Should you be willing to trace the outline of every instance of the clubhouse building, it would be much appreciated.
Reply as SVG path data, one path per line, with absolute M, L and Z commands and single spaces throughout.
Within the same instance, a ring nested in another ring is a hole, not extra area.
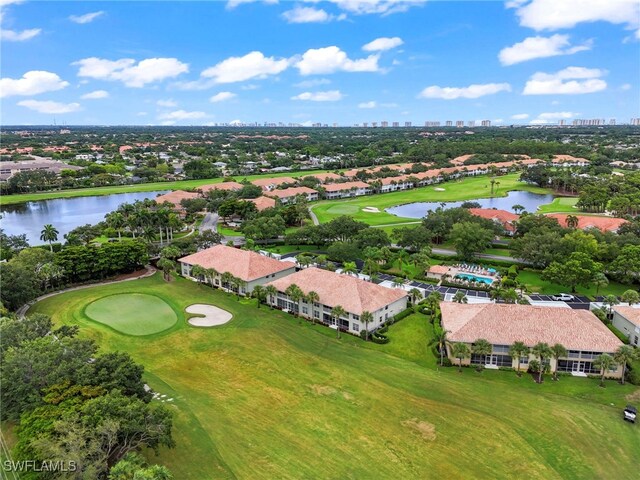
M 613 316 L 612 323 L 618 330 L 627 335 L 630 344 L 640 347 L 640 308 L 635 308 L 631 306 L 623 306 L 619 305 L 613 307 Z
M 623 343 L 590 311 L 538 306 L 505 304 L 460 304 L 448 302 L 441 302 L 442 328 L 448 332 L 448 340 L 452 343 L 460 342 L 468 345 L 470 349 L 478 339 L 486 339 L 492 346 L 492 353 L 485 357 L 480 355 L 472 354 L 471 358 L 463 359 L 462 364 L 484 364 L 488 368 L 510 367 L 517 368 L 517 359 L 509 356 L 509 348 L 513 343 L 520 341 L 530 348 L 541 342 L 546 343 L 550 346 L 561 343 L 568 351 L 567 357 L 557 359 L 557 371 L 570 373 L 576 376 L 597 375 L 601 373 L 599 368 L 592 362 L 602 353 L 613 354 Z M 532 353 L 520 359 L 520 369 L 526 371 L 530 361 L 536 358 Z M 620 378 L 622 374 L 622 368 L 617 365 L 607 373 L 607 377 Z M 447 345 L 447 354 L 451 361 L 457 364 L 459 360 L 452 355 L 452 346 Z M 548 361 L 552 370 L 556 368 L 556 360 L 552 358 Z
M 348 275 L 310 267 L 293 274 L 274 280 L 267 284 L 275 287 L 279 293 L 268 299 L 269 304 L 280 309 L 296 313 L 306 318 L 330 325 L 336 325 L 336 320 L 331 313 L 334 307 L 341 306 L 347 314 L 340 317 L 337 323 L 339 328 L 357 335 L 364 329 L 375 330 L 383 323 L 407 308 L 408 294 L 405 290 L 388 288 Z M 285 292 L 290 285 L 297 285 L 306 296 L 312 291 L 318 294 L 317 302 L 309 302 L 304 299 L 294 302 Z M 366 311 L 373 315 L 373 320 L 366 326 L 361 320 L 361 314 Z
M 182 276 L 201 281 L 206 280 L 201 276 L 193 276 L 193 267 L 197 265 L 211 271 L 210 277 L 213 277 L 213 286 L 229 290 L 236 291 L 241 295 L 249 295 L 257 285 L 263 285 L 271 281 L 293 274 L 296 268 L 294 263 L 288 262 L 283 262 L 267 257 L 255 252 L 222 245 L 217 245 L 191 255 L 179 259 Z M 240 285 L 228 284 L 222 275 L 228 273 L 241 281 Z

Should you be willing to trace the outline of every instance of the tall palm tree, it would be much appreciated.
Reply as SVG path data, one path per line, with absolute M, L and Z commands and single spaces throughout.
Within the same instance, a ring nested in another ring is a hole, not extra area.
M 210 284 L 213 289 L 214 287 L 215 277 L 220 273 L 212 267 L 210 268 L 205 268 L 205 279 L 209 279 Z
M 458 290 L 452 299 L 453 302 L 461 304 L 465 304 L 468 303 L 468 299 L 466 295 L 460 290 Z
M 253 288 L 252 294 L 251 292 L 252 297 L 257 299 L 257 305 L 258 309 L 260 308 L 260 304 L 265 301 L 265 300 L 267 296 L 265 289 L 262 285 L 258 285 Z
M 621 365 L 623 369 L 621 383 L 624 384 L 625 380 L 625 375 L 628 364 L 637 359 L 640 359 L 640 350 L 636 349 L 629 345 L 622 345 L 615 352 L 613 357 L 616 362 Z
M 434 318 L 440 303 L 443 299 L 441 294 L 437 291 L 432 291 L 427 297 L 427 305 L 429 306 L 431 313 L 431 322 Z
M 462 360 L 470 357 L 471 353 L 468 345 L 464 343 L 458 343 L 460 342 L 452 344 L 452 355 L 459 360 L 458 370 L 461 374 L 462 370 Z
M 275 299 L 278 293 L 278 291 L 276 287 L 272 285 L 267 285 L 265 288 L 265 292 L 269 299 L 269 302 L 271 306 L 276 303 Z
M 245 287 L 246 289 L 247 282 L 238 277 L 233 276 L 235 277 L 232 278 L 232 283 L 236 291 L 236 295 L 238 300 L 240 299 L 240 293 L 242 288 Z
M 407 262 L 409 258 L 409 253 L 405 250 L 401 250 L 397 253 L 396 258 L 397 262 L 398 260 L 398 267 L 401 272 L 403 271 L 403 265 Z
M 203 277 L 206 281 L 207 269 L 197 264 L 192 267 L 191 272 L 191 276 L 196 278 L 199 284 L 200 282 L 201 284 L 201 280 Z
M 169 282 L 171 279 L 171 272 L 175 269 L 176 263 L 172 260 L 168 258 L 162 258 L 157 262 L 157 266 L 163 271 L 163 277 L 165 281 Z
M 574 215 L 567 215 L 566 220 L 566 224 L 568 228 L 573 229 L 577 228 L 579 221 L 578 217 Z
M 312 258 L 305 254 L 301 254 L 296 257 L 296 259 L 297 263 L 303 268 L 307 268 L 312 262 Z
M 364 262 L 363 270 L 367 275 L 371 276 L 378 272 L 379 270 L 379 264 L 372 258 L 366 258 Z
M 555 367 L 553 371 L 553 379 L 557 381 L 557 373 L 559 358 L 563 357 L 567 357 L 568 353 L 566 348 L 562 344 L 556 343 L 551 347 L 552 355 L 555 361 Z
M 472 346 L 472 353 L 477 355 L 481 355 L 483 360 L 483 365 L 486 364 L 486 356 L 492 354 L 492 345 L 485 339 L 477 339 Z
M 620 303 L 616 295 L 608 295 L 604 297 L 603 304 L 607 306 L 608 306 L 608 312 L 609 316 L 611 316 L 613 312 L 613 308 L 614 306 L 619 304 Z
M 59 232 L 52 224 L 46 224 L 41 232 L 40 239 L 41 240 L 49 243 L 50 251 L 53 252 L 52 243 L 57 241 Z
M 343 264 L 342 273 L 344 274 L 357 276 L 358 274 L 358 270 L 355 262 L 346 262 Z
M 122 213 L 118 211 L 107 213 L 106 217 L 106 221 L 109 226 L 117 231 L 118 235 L 118 239 L 121 240 L 121 231 L 125 224 L 125 219 Z
M 532 347 L 531 352 L 538 358 L 540 365 L 538 376 L 538 383 L 542 383 L 542 376 L 545 369 L 545 364 L 544 360 L 550 358 L 553 354 L 553 352 L 547 343 L 541 342 Z
M 418 289 L 417 288 L 413 288 L 408 292 L 412 303 L 415 304 L 423 298 L 422 292 Z
M 593 279 L 592 281 L 593 283 L 596 287 L 596 297 L 597 295 L 598 297 L 600 288 L 606 287 L 609 283 L 609 281 L 605 274 L 601 272 L 595 274 Z
M 525 208 L 525 207 L 519 204 L 516 204 L 512 206 L 512 211 L 513 209 L 515 213 L 518 214 L 526 209 Z
M 435 334 L 433 342 L 437 345 L 440 356 L 440 366 L 443 366 L 444 354 L 446 350 L 446 346 L 448 342 L 447 336 L 449 332 L 440 328 Z
M 296 284 L 292 284 L 287 287 L 284 293 L 288 296 L 291 301 L 295 306 L 293 314 L 297 316 L 300 308 L 299 304 L 300 300 L 304 297 L 304 293 Z
M 373 314 L 371 312 L 367 311 L 363 311 L 360 317 L 361 321 L 365 324 L 365 341 L 368 341 L 369 335 L 369 331 L 368 324 L 374 320 Z
M 315 325 L 314 307 L 314 304 L 319 302 L 320 299 L 318 293 L 314 291 L 309 291 L 306 296 L 306 300 L 310 305 L 310 315 L 312 319 L 312 321 Z
M 393 278 L 392 285 L 395 288 L 401 288 L 404 283 L 405 279 L 401 277 L 397 276 Z
M 335 319 L 336 325 L 337 338 L 340 338 L 340 319 L 341 317 L 346 315 L 346 312 L 342 306 L 338 305 L 332 308 L 331 316 Z
M 221 275 L 221 285 L 222 287 L 228 289 L 226 290 L 231 290 L 232 285 L 234 276 L 229 272 L 223 272 Z
M 515 357 L 517 358 L 517 374 L 519 377 L 522 375 L 520 370 L 521 362 L 521 358 L 529 354 L 529 348 L 523 343 L 525 342 L 517 341 L 510 346 L 509 350 L 509 354 L 512 358 Z
M 607 353 L 603 353 L 594 359 L 593 364 L 601 370 L 601 375 L 600 386 L 604 388 L 604 379 L 607 372 L 616 363 L 613 357 Z

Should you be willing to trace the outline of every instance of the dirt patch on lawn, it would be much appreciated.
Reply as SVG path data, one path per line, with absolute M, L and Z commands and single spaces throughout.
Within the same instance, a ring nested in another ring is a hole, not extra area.
M 436 433 L 435 426 L 428 422 L 424 421 L 420 421 L 416 418 L 411 419 L 407 420 L 401 422 L 401 425 L 410 429 L 423 437 L 423 439 L 430 441 L 434 441 L 436 438 Z
M 633 402 L 640 402 L 640 389 L 637 389 L 637 390 L 627 395 L 626 395 L 625 399 L 628 401 Z
M 317 395 L 323 396 L 332 395 L 336 393 L 337 389 L 327 385 L 319 385 L 315 384 L 310 386 L 313 392 Z

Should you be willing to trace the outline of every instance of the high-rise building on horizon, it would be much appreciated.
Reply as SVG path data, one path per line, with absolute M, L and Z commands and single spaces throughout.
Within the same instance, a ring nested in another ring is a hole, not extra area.
M 639 126 L 640 124 L 640 118 L 631 118 L 631 125 L 635 126 Z
M 475 120 L 470 120 L 472 121 L 468 121 L 468 127 L 475 127 L 475 122 L 476 124 Z
M 388 121 L 382 121 L 381 123 L 381 127 L 385 128 L 388 127 Z
M 446 126 L 448 127 L 452 127 L 453 126 L 453 122 L 451 120 L 447 120 L 446 122 Z
M 456 127 L 459 128 L 463 128 L 464 126 L 464 121 L 460 120 L 456 121 Z
M 412 122 L 408 121 L 406 121 L 405 123 L 404 121 L 404 126 L 406 127 L 410 127 L 412 126 Z
M 393 122 L 392 123 L 392 127 L 397 128 L 399 127 L 399 122 L 395 121 Z
M 491 120 L 482 120 L 481 122 L 481 126 L 484 127 L 491 127 Z

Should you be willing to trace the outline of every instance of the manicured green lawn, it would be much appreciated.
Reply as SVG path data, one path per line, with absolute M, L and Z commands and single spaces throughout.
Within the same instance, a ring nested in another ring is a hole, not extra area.
M 87 305 L 84 313 L 90 319 L 108 326 L 121 333 L 140 336 L 153 334 L 161 332 L 173 326 L 179 318 L 169 304 L 159 297 L 154 295 L 135 293 L 124 293 L 103 297 Z
M 537 213 L 579 213 L 581 211 L 574 207 L 578 201 L 578 197 L 559 197 L 554 199 L 551 203 L 538 207 Z
M 262 249 L 274 253 L 282 254 L 286 254 L 296 252 L 314 252 L 323 249 L 315 245 L 275 245 L 260 249 Z
M 561 479 L 636 478 L 640 459 L 640 429 L 621 420 L 621 409 L 628 401 L 624 398 L 639 388 L 607 381 L 607 389 L 597 388 L 597 380 L 562 377 L 560 381 L 535 384 L 528 375 L 518 379 L 513 372 L 485 371 L 479 375 L 469 368 L 459 375 L 454 368 L 440 369 L 427 346 L 431 332 L 425 316 L 415 314 L 390 327 L 388 345 L 375 345 L 345 334 L 337 341 L 334 331 L 268 308 L 256 309 L 254 300 L 237 300 L 232 296 L 180 278 L 167 284 L 157 275 L 146 279 L 71 292 L 41 301 L 31 311 L 51 314 L 56 324 L 79 324 L 83 336 L 94 338 L 104 350 L 124 350 L 145 366 L 145 379 L 156 391 L 174 398 L 176 449 L 161 450 L 159 459 L 150 454 L 150 461 L 166 464 L 179 479 L 240 478 L 401 478 L 405 479 L 446 478 L 466 479 L 489 478 Z M 232 313 L 234 320 L 215 329 L 193 329 L 181 319 L 171 331 L 144 337 L 126 336 L 87 318 L 82 311 L 88 303 L 116 293 L 144 293 L 162 296 L 177 312 L 194 303 L 211 303 Z
M 525 284 L 530 291 L 538 293 L 542 293 L 550 295 L 560 293 L 570 293 L 568 287 L 543 280 L 540 272 L 528 269 L 522 269 L 518 275 L 517 280 Z M 633 286 L 619 283 L 614 281 L 610 281 L 609 285 L 600 289 L 597 295 L 607 295 L 611 294 L 620 296 L 626 290 L 635 288 Z M 592 297 L 596 297 L 596 287 L 592 286 L 588 288 L 579 286 L 577 289 L 577 294 Z
M 490 197 L 489 176 L 467 178 L 436 185 L 403 191 L 352 198 L 353 199 L 325 201 L 315 204 L 312 208 L 320 223 L 325 223 L 338 216 L 347 214 L 352 216 L 357 220 L 362 221 L 374 226 L 416 221 L 416 219 L 399 217 L 385 212 L 383 209 L 402 204 L 417 202 L 443 202 L 467 200 Z M 524 190 L 536 193 L 549 193 L 551 190 L 536 187 L 518 180 L 519 174 L 511 174 L 499 177 L 500 184 L 495 188 L 494 196 L 506 196 L 509 191 L 516 190 Z M 381 211 L 378 213 L 362 212 L 364 207 L 376 207 Z M 444 188 L 444 191 L 438 191 L 434 188 Z

